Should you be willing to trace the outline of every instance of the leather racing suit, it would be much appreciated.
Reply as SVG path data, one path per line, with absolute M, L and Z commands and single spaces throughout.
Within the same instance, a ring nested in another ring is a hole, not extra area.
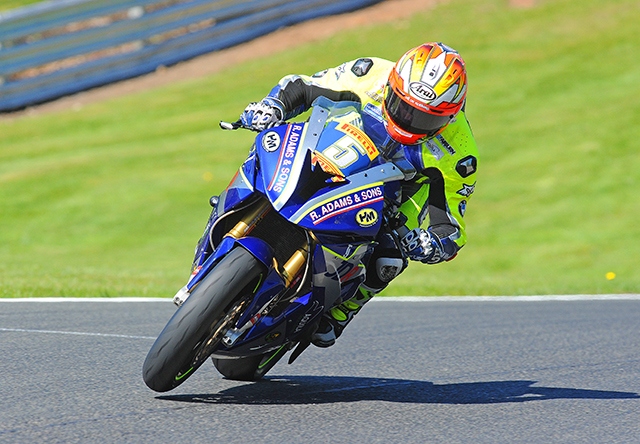
M 282 120 L 288 120 L 306 111 L 317 97 L 324 96 L 333 101 L 360 101 L 363 129 L 385 157 L 403 165 L 410 164 L 411 174 L 405 174 L 398 211 L 403 217 L 403 222 L 411 235 L 418 229 L 427 230 L 431 248 L 428 255 L 413 255 L 419 260 L 432 264 L 453 259 L 466 242 L 464 217 L 468 202 L 475 189 L 478 160 L 477 147 L 463 108 L 440 134 L 419 145 L 402 145 L 392 139 L 386 130 L 382 109 L 386 84 L 395 62 L 373 57 L 354 60 L 309 76 L 301 75 L 290 75 L 283 77 L 262 102 L 280 108 Z M 405 255 L 388 233 L 381 233 L 376 240 L 378 244 L 366 262 L 366 277 L 355 296 L 332 307 L 322 318 L 311 340 L 316 346 L 325 347 L 333 345 L 346 326 L 368 301 L 387 286 L 407 265 Z M 411 258 L 412 241 L 400 246 Z
M 296 75 L 284 76 L 267 96 L 278 101 L 283 107 L 285 121 L 307 110 L 317 97 L 324 96 L 334 101 L 348 100 L 361 102 L 363 120 L 366 125 L 365 131 L 387 157 L 403 158 L 409 161 L 418 174 L 404 182 L 402 189 L 402 203 L 399 210 L 407 219 L 405 225 L 410 230 L 420 227 L 426 229 L 440 241 L 441 249 L 428 263 L 435 263 L 451 260 L 467 241 L 464 218 L 468 202 L 475 189 L 478 160 L 477 147 L 463 108 L 441 134 L 419 145 L 401 145 L 390 138 L 384 127 L 382 108 L 384 88 L 394 63 L 382 58 L 359 58 L 339 66 L 322 71 L 312 76 Z M 371 283 L 376 288 L 385 282 Z

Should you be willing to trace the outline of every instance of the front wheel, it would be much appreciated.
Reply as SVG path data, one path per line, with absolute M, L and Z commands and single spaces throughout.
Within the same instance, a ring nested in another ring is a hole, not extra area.
M 152 346 L 143 365 L 143 378 L 148 387 L 157 392 L 166 392 L 176 387 L 186 380 L 204 362 L 219 343 L 227 329 L 231 327 L 236 320 L 239 310 L 238 303 L 243 300 L 243 296 L 250 294 L 255 286 L 257 278 L 263 273 L 263 265 L 252 255 L 243 248 L 235 248 L 221 260 L 196 288 L 180 308 L 176 311 Z

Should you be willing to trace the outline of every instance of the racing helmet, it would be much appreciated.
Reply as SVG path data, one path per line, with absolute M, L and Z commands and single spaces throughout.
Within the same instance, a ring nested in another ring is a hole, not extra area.
M 467 89 L 467 76 L 464 62 L 458 52 L 442 43 L 430 42 L 421 45 L 406 52 L 395 65 L 390 74 L 384 92 L 384 100 L 382 106 L 382 112 L 387 130 L 392 139 L 404 145 L 412 145 L 419 144 L 439 134 L 463 107 Z

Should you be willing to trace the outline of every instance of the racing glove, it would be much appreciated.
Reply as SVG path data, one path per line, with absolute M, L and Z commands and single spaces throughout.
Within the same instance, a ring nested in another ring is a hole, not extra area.
M 277 99 L 270 97 L 265 97 L 261 102 L 253 102 L 248 105 L 240 116 L 240 120 L 243 126 L 258 131 L 262 131 L 277 125 L 283 121 L 284 115 L 284 106 L 282 102 Z
M 421 228 L 417 228 L 410 231 L 401 239 L 400 243 L 404 251 L 411 260 L 418 261 L 423 263 L 434 264 L 442 261 L 448 259 L 448 255 L 445 252 L 442 244 L 439 238 L 430 232 Z

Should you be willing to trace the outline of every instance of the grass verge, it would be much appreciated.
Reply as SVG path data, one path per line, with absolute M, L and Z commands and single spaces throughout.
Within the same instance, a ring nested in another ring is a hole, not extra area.
M 364 27 L 281 54 L 256 59 L 216 75 L 60 113 L 0 121 L 0 297 L 49 296 L 171 296 L 187 277 L 194 245 L 209 214 L 207 199 L 225 186 L 248 151 L 252 134 L 217 130 L 217 121 L 234 119 L 248 102 L 261 98 L 282 75 L 294 72 L 311 73 L 366 54 L 394 59 L 422 41 L 440 40 L 458 49 L 467 62 L 470 78 L 468 111 L 481 152 L 478 184 L 466 216 L 470 242 L 453 262 L 432 266 L 413 264 L 384 293 L 392 295 L 623 293 L 640 291 L 640 276 L 635 272 L 640 243 L 640 203 L 634 186 L 640 183 L 640 158 L 638 150 L 640 111 L 640 64 L 634 46 L 640 39 L 640 5 L 632 0 L 577 0 L 537 1 L 534 8 L 516 9 L 499 0 L 453 0 L 429 12 L 382 27 Z

